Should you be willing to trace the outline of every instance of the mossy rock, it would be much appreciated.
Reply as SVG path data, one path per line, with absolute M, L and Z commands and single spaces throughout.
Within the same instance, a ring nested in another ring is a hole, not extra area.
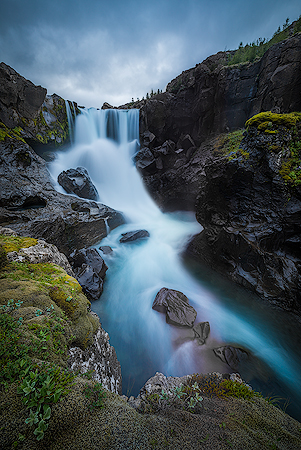
M 22 248 L 27 248 L 32 246 L 37 245 L 38 242 L 37 239 L 32 238 L 28 237 L 16 236 L 12 236 L 0 235 L 0 243 L 3 247 L 7 253 L 14 251 L 18 251 Z
M 256 115 L 247 120 L 245 124 L 246 128 L 251 127 L 256 127 L 259 131 L 263 131 L 275 134 L 276 130 L 271 130 L 272 126 L 283 126 L 290 129 L 290 128 L 294 127 L 297 123 L 301 121 L 301 112 L 296 112 L 284 114 L 277 114 L 270 111 L 267 112 L 263 112 Z
M 0 244 L 0 269 L 5 266 L 8 262 L 5 249 L 1 243 Z

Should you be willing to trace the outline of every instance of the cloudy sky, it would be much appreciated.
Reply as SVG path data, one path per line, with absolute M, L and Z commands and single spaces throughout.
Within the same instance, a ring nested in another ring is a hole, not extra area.
M 56 93 L 64 98 L 76 101 L 79 105 L 101 107 L 104 101 L 116 106 L 144 96 L 153 89 L 165 89 L 166 84 L 184 70 L 193 67 L 208 56 L 221 50 L 237 48 L 241 41 L 245 44 L 260 37 L 270 38 L 276 29 L 284 23 L 287 17 L 292 21 L 297 19 L 301 13 L 300 0 L 166 0 L 0 0 L 0 59 L 31 81 L 46 88 L 49 94 Z

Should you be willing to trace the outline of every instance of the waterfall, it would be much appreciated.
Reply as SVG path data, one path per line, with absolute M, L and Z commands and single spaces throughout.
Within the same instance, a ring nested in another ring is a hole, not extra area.
M 67 116 L 68 123 L 69 129 L 70 143 L 73 144 L 74 142 L 74 131 L 75 125 L 76 113 L 75 109 L 74 102 L 70 102 L 72 107 L 72 112 L 70 106 L 70 105 L 68 100 L 65 100 L 65 104 Z
M 110 246 L 114 252 L 103 256 L 109 268 L 104 285 L 104 292 L 100 299 L 92 304 L 92 308 L 100 317 L 104 329 L 109 332 L 111 343 L 115 348 L 122 367 L 124 393 L 136 394 L 147 379 L 157 371 L 161 371 L 168 375 L 179 376 L 194 372 L 231 371 L 228 366 L 214 355 L 213 349 L 225 344 L 235 344 L 253 352 L 258 360 L 256 375 L 250 371 L 243 375 L 260 387 L 270 378 L 284 397 L 291 387 L 300 385 L 300 376 L 298 367 L 300 360 L 283 325 L 284 315 L 263 306 L 258 299 L 231 284 L 226 285 L 211 273 L 203 276 L 201 280 L 193 276 L 183 265 L 180 255 L 190 237 L 202 230 L 192 213 L 163 214 L 148 194 L 135 168 L 133 157 L 139 149 L 139 110 L 104 110 L 88 109 L 76 117 L 74 144 L 69 151 L 60 152 L 49 168 L 55 180 L 61 171 L 82 166 L 87 169 L 93 182 L 97 188 L 101 202 L 123 213 L 127 223 L 114 230 L 97 246 Z M 211 330 L 205 345 L 198 345 L 191 330 L 178 328 L 167 324 L 164 315 L 151 309 L 156 294 L 163 286 L 183 292 L 197 312 L 196 322 L 209 321 Z M 150 235 L 149 239 L 128 244 L 121 244 L 119 240 L 122 233 L 146 228 Z

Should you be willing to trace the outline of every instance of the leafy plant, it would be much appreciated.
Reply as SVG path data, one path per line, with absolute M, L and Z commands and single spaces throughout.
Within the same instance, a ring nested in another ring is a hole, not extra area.
M 84 394 L 89 400 L 89 409 L 94 410 L 92 409 L 99 408 L 103 408 L 104 406 L 104 400 L 106 397 L 106 392 L 101 383 L 96 382 L 92 387 L 88 386 L 84 389 Z

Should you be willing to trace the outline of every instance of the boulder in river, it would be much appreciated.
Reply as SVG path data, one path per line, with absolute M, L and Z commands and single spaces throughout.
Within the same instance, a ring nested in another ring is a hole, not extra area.
M 173 325 L 185 327 L 193 327 L 193 325 L 197 315 L 197 313 L 191 305 L 189 305 L 189 301 L 187 297 L 182 293 L 178 291 L 170 289 L 163 287 L 157 294 L 151 308 L 159 312 L 162 312 L 166 314 L 166 322 Z
M 250 358 L 248 352 L 240 348 L 235 347 L 228 345 L 227 346 L 223 346 L 213 349 L 215 355 L 217 356 L 232 369 L 236 371 L 237 370 L 238 370 L 239 365 L 242 361 L 246 361 Z
M 138 230 L 129 232 L 126 233 L 122 233 L 119 242 L 122 243 L 126 243 L 134 241 L 148 238 L 150 235 L 148 231 L 146 230 Z
M 58 181 L 60 185 L 64 188 L 67 193 L 73 193 L 79 196 L 79 197 L 94 200 L 98 200 L 98 193 L 96 187 L 94 186 L 86 169 L 82 167 L 78 167 L 75 169 L 71 168 L 66 171 L 61 172 L 58 177 Z
M 210 326 L 209 322 L 201 322 L 194 325 L 193 330 L 195 335 L 195 339 L 197 339 L 198 344 L 201 345 L 205 344 L 205 342 L 210 332 Z
M 83 289 L 86 295 L 92 300 L 97 300 L 102 293 L 103 289 L 103 280 L 105 276 L 106 272 L 108 268 L 104 261 L 95 248 L 91 248 L 85 249 L 76 250 L 71 254 L 69 258 L 73 266 L 74 273 L 77 280 Z

